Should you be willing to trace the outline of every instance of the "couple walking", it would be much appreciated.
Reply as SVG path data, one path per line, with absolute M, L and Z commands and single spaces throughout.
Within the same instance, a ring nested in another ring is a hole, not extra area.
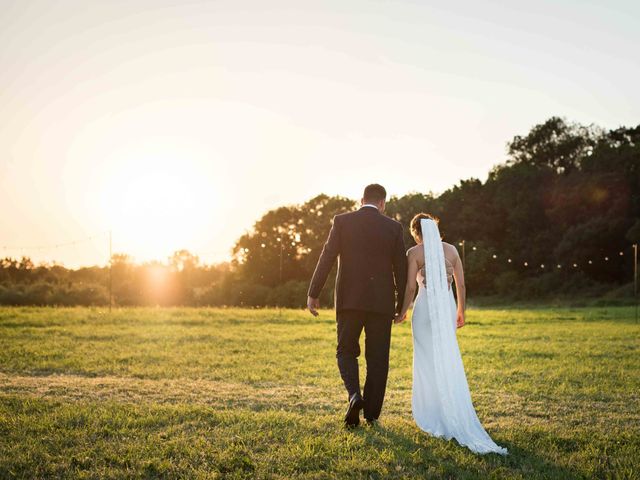
M 405 252 L 402 224 L 384 215 L 386 191 L 381 185 L 373 184 L 365 188 L 359 210 L 334 216 L 330 232 L 319 259 L 309 287 L 307 305 L 312 315 L 318 315 L 319 296 L 333 265 L 338 258 L 338 269 L 335 291 L 335 303 L 337 326 L 337 362 L 348 396 L 348 406 L 344 421 L 347 426 L 354 427 L 360 423 L 360 410 L 368 423 L 376 423 L 381 412 L 388 376 L 390 340 L 392 324 L 404 322 L 412 302 L 413 366 L 412 410 L 418 428 L 435 436 L 455 440 L 475 452 L 507 454 L 507 450 L 495 444 L 481 425 L 473 406 L 456 337 L 456 329 L 465 325 L 465 290 L 462 263 L 455 247 L 441 240 L 437 219 L 425 213 L 418 214 L 412 219 L 410 227 L 416 245 Z M 366 382 L 361 393 L 358 365 L 360 350 L 359 339 L 363 329 L 365 333 Z M 455 279 L 457 303 L 451 285 Z M 414 301 L 416 285 L 419 293 Z

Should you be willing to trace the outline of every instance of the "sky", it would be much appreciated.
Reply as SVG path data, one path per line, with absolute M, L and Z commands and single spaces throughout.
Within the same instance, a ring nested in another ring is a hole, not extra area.
M 485 180 L 492 167 L 506 160 L 506 142 L 556 114 L 571 121 L 611 128 L 640 124 L 640 28 L 640 2 L 631 1 L 354 1 L 177 1 L 159 0 L 61 1 L 0 0 L 0 257 L 29 255 L 34 261 L 55 261 L 73 267 L 108 263 L 110 230 L 113 253 L 129 253 L 135 261 L 164 260 L 175 250 L 186 248 L 208 263 L 226 260 L 235 241 L 272 207 L 303 202 L 321 193 L 359 199 L 366 183 L 382 183 L 391 196 L 417 192 L 437 194 L 470 177 Z

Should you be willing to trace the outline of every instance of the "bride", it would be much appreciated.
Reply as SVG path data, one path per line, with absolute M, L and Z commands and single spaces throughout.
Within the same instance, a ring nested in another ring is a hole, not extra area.
M 417 245 L 408 250 L 408 279 L 402 309 L 396 319 L 397 324 L 403 321 L 414 297 L 416 280 L 420 286 L 415 302 L 412 317 L 413 349 L 413 373 L 412 406 L 413 416 L 419 428 L 435 436 L 447 439 L 454 438 L 462 445 L 477 453 L 493 453 L 507 454 L 507 449 L 499 446 L 493 441 L 481 425 L 473 406 L 456 337 L 456 327 L 463 327 L 465 320 L 465 293 L 463 268 L 456 247 L 441 240 L 436 218 L 421 212 L 411 220 L 411 232 Z M 455 279 L 458 302 L 457 308 L 451 285 L 453 279 Z

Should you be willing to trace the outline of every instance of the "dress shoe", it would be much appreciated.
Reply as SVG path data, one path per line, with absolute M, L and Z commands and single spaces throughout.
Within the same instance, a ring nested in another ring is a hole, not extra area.
M 359 416 L 360 411 L 364 407 L 364 403 L 360 393 L 356 393 L 351 396 L 348 406 L 348 409 L 344 418 L 344 422 L 346 426 L 350 427 L 354 427 L 359 425 L 360 421 Z

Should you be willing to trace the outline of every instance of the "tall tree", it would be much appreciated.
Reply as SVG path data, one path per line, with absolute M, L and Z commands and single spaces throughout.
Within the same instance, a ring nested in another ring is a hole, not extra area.
M 543 123 L 535 126 L 524 136 L 516 136 L 508 145 L 509 165 L 520 163 L 550 167 L 558 173 L 567 174 L 580 167 L 581 161 L 590 154 L 602 134 L 601 129 L 593 126 L 584 126 L 573 123 L 568 123 L 562 117 L 552 117 Z

